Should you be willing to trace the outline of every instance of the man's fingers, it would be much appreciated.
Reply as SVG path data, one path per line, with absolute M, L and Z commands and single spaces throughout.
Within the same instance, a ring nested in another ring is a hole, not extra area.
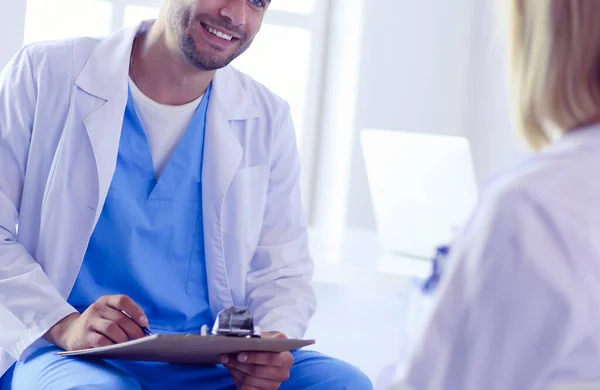
M 246 375 L 257 378 L 265 379 L 271 381 L 276 381 L 280 383 L 289 379 L 290 373 L 288 368 L 241 363 L 236 361 L 234 359 L 230 358 L 229 362 L 224 365 L 229 369 L 234 369 Z
M 131 319 L 122 313 L 122 312 L 109 307 L 102 314 L 102 318 L 109 320 L 115 323 L 122 329 L 129 339 L 138 339 L 144 337 L 145 335 L 140 326 Z
M 88 347 L 86 348 L 95 348 L 109 346 L 115 344 L 105 336 L 99 333 L 93 331 L 93 332 L 88 333 L 87 337 L 87 341 Z
M 242 390 L 276 390 L 280 387 L 280 382 L 275 382 L 271 380 L 260 378 L 254 377 L 236 368 L 231 366 L 227 366 L 230 373 L 234 379 L 234 383 L 237 380 L 236 386 Z
M 132 317 L 132 318 L 139 326 L 144 327 L 148 327 L 148 320 L 143 311 L 132 299 L 127 296 L 123 295 L 114 295 L 101 298 L 106 300 L 105 303 L 110 307 L 116 310 L 123 311 Z
M 94 318 L 90 325 L 90 330 L 94 331 L 107 338 L 114 343 L 120 343 L 124 342 L 129 341 L 128 337 L 118 324 L 112 321 L 102 318 Z
M 284 334 L 280 332 L 276 331 L 271 331 L 267 332 L 262 332 L 261 335 L 263 338 L 282 339 L 287 339 L 287 336 Z
M 293 355 L 289 352 L 278 353 L 260 352 L 243 352 L 236 355 L 233 355 L 233 359 L 241 363 L 251 364 L 258 365 L 274 367 L 278 367 L 291 368 L 294 362 Z
M 242 382 L 230 373 L 232 377 L 233 382 L 237 389 L 239 389 L 243 386 L 243 382 Z
M 237 369 L 229 366 L 227 366 L 227 368 L 231 375 L 234 380 L 234 381 L 239 382 L 235 385 L 238 385 L 239 388 L 241 384 L 244 384 L 244 382 L 248 374 L 244 373 Z
M 232 376 L 233 382 L 237 389 L 242 390 L 263 390 L 249 385 L 245 385 L 244 383 L 240 381 L 236 378 Z

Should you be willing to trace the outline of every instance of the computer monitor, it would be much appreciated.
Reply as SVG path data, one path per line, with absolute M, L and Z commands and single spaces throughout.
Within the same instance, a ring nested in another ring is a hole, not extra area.
M 365 129 L 360 134 L 377 229 L 383 251 L 405 256 L 430 259 L 435 253 L 436 247 L 450 243 L 456 230 L 464 224 L 474 209 L 477 199 L 477 186 L 472 161 L 470 145 L 465 137 L 391 130 Z

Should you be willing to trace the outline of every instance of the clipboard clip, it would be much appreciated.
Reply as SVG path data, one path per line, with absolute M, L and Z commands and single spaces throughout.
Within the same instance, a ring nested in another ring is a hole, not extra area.
M 214 336 L 240 337 L 251 338 L 261 338 L 259 327 L 254 325 L 253 315 L 250 309 L 246 307 L 238 307 L 234 306 L 223 310 L 218 313 L 214 324 L 211 333 Z M 208 326 L 204 325 L 201 329 L 201 335 L 206 336 L 208 335 Z

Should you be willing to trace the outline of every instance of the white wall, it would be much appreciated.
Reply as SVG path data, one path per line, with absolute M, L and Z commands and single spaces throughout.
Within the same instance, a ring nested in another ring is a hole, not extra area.
M 471 0 L 421 0 L 369 0 L 365 15 L 359 97 L 355 121 L 355 133 L 366 127 L 462 135 L 467 135 L 467 116 L 468 112 L 466 90 L 469 80 L 471 41 Z M 372 211 L 364 163 L 358 137 L 355 136 L 347 224 L 374 228 Z
M 514 124 L 510 118 L 509 79 L 508 81 L 507 60 L 508 50 L 506 45 L 507 31 L 499 13 L 501 10 L 493 0 L 474 0 L 473 5 L 475 14 L 473 36 L 473 45 L 470 58 L 472 62 L 470 74 L 472 81 L 468 96 L 470 111 L 468 118 L 468 136 L 472 143 L 476 174 L 482 182 L 511 166 L 517 163 L 527 152 L 525 145 L 514 128 Z
M 510 119 L 507 71 L 506 31 L 495 0 L 458 0 L 454 1 L 436 0 L 417 1 L 405 0 L 370 0 L 364 19 L 358 104 L 355 113 L 355 134 L 366 127 L 459 135 L 467 136 L 471 142 L 475 171 L 479 186 L 483 187 L 486 181 L 522 159 L 527 150 L 516 132 Z M 359 138 L 355 136 L 352 163 L 346 224 L 375 230 L 375 226 L 364 161 Z
M 0 0 L 0 35 L 2 42 L 0 45 L 0 69 L 4 67 L 15 53 L 22 46 L 25 20 L 25 16 L 26 0 Z

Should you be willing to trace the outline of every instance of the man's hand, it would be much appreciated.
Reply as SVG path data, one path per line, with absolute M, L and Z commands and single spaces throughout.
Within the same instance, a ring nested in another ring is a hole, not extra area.
M 148 321 L 142 309 L 128 297 L 123 295 L 115 295 L 113 296 L 103 296 L 90 306 L 83 314 L 73 313 L 59 322 L 47 332 L 44 338 L 61 348 L 68 351 L 106 346 L 144 337 L 145 335 L 141 327 L 148 327 Z M 123 311 L 130 315 L 135 321 L 129 318 Z
M 290 377 L 290 370 L 294 361 L 292 354 L 290 352 L 278 353 L 256 352 L 249 352 L 222 356 L 222 362 L 232 375 L 234 383 L 240 390 L 274 390 L 279 389 L 280 385 Z M 262 334 L 262 337 L 271 338 L 286 338 L 286 336 L 279 332 L 267 332 Z

